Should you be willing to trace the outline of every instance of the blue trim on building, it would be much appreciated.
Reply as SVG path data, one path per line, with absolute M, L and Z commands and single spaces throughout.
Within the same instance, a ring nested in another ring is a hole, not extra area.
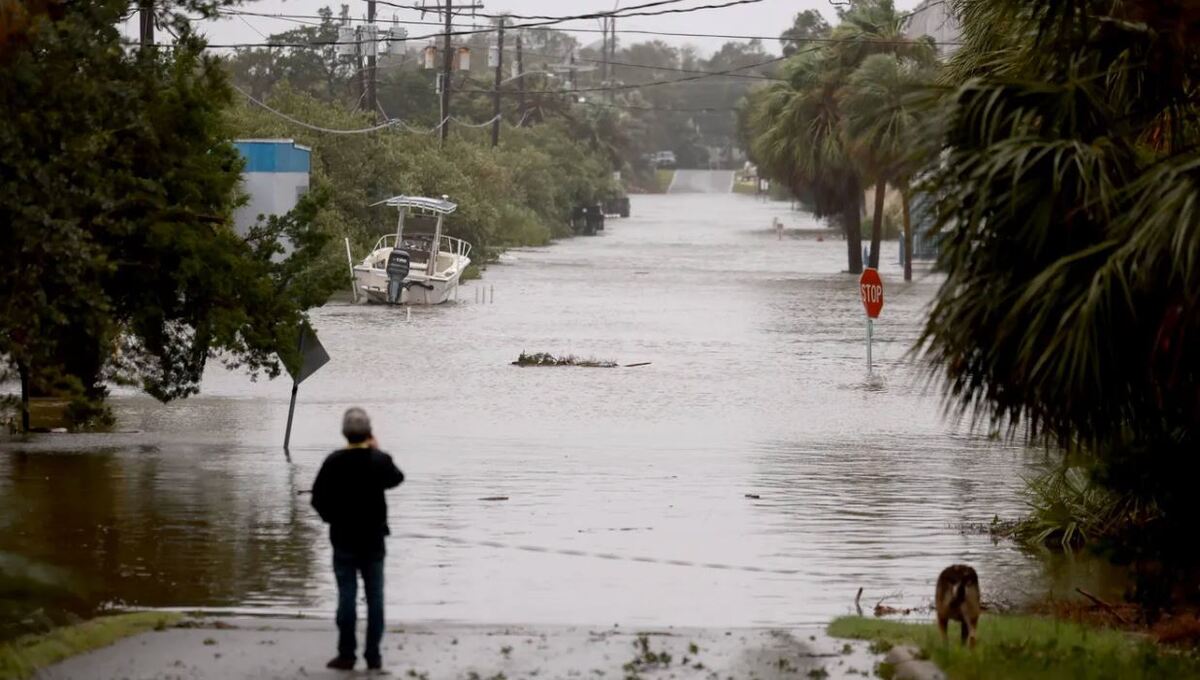
M 310 173 L 310 150 L 289 140 L 235 140 L 234 145 L 246 160 L 245 173 Z

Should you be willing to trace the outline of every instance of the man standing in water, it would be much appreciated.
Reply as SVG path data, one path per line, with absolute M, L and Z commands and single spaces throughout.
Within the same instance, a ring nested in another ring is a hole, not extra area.
M 339 630 L 338 655 L 326 665 L 329 669 L 352 670 L 356 662 L 356 602 L 358 573 L 362 575 L 368 613 L 364 658 L 369 669 L 382 669 L 380 646 L 384 625 L 383 583 L 384 537 L 390 533 L 384 491 L 399 485 L 405 478 L 389 455 L 377 449 L 367 414 L 362 408 L 350 408 L 344 414 L 342 431 L 348 443 L 347 448 L 333 452 L 325 460 L 313 484 L 312 505 L 330 528 L 330 538 L 333 549 L 333 567 L 338 589 L 337 625 Z

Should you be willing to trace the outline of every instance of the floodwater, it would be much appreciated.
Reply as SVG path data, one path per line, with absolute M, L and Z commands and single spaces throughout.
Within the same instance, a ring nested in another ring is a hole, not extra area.
M 1020 600 L 1079 583 L 1102 591 L 1096 564 L 1045 558 L 955 527 L 1020 514 L 1022 480 L 1042 454 L 990 441 L 943 416 L 940 400 L 906 356 L 938 279 L 925 272 L 912 284 L 902 283 L 894 243 L 884 248 L 885 308 L 876 328 L 875 375 L 868 378 L 857 278 L 843 274 L 846 246 L 840 239 L 776 238 L 770 220 L 779 215 L 792 229 L 820 226 L 785 205 L 738 195 L 634 196 L 632 219 L 611 219 L 602 235 L 510 253 L 460 293 L 458 303 L 414 310 L 333 303 L 312 315 L 332 361 L 300 387 L 290 463 L 281 450 L 290 386 L 283 380 L 255 382 L 215 366 L 206 375 L 201 396 L 166 405 L 127 391 L 113 399 L 122 433 L 43 436 L 28 444 L 6 445 L 0 459 L 0 548 L 68 572 L 93 602 L 144 607 L 224 608 L 326 615 L 335 603 L 326 533 L 304 495 L 325 453 L 339 445 L 340 413 L 351 404 L 370 411 L 381 446 L 390 451 L 410 479 L 390 495 L 391 539 L 386 574 L 389 619 L 497 623 L 559 623 L 727 626 L 815 624 L 849 611 L 860 586 L 864 603 L 927 604 L 939 569 L 962 560 L 978 567 L 987 599 Z M 509 364 L 525 349 L 651 365 L 632 368 L 519 368 Z M 757 572 L 518 550 L 509 545 L 668 560 L 750 566 L 795 573 Z

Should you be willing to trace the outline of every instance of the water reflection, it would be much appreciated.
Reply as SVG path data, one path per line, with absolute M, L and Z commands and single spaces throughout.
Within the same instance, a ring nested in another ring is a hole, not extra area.
M 294 496 L 299 484 L 294 467 L 274 466 L 274 470 L 240 471 L 208 459 L 214 451 L 181 445 L 166 455 L 155 446 L 141 446 L 128 450 L 15 452 L 0 459 L 1 549 L 67 570 L 88 602 L 150 607 L 192 605 L 232 606 L 277 601 L 276 593 L 285 592 L 297 603 L 312 601 L 314 527 L 306 520 L 307 508 Z
M 396 618 L 488 622 L 728 625 L 816 623 L 849 610 L 857 588 L 925 601 L 939 569 L 958 559 L 975 563 L 991 592 L 1035 596 L 1081 575 L 1103 580 L 1090 561 L 1044 570 L 1041 558 L 952 527 L 1018 513 L 1021 476 L 1040 455 L 973 437 L 947 418 L 907 358 L 937 279 L 901 282 L 893 243 L 884 248 L 886 305 L 876 328 L 875 375 L 865 372 L 865 325 L 854 278 L 844 275 L 844 242 L 775 238 L 768 226 L 776 215 L 796 224 L 784 207 L 738 196 L 638 196 L 632 220 L 615 220 L 602 236 L 509 253 L 482 283 L 495 289 L 495 304 L 458 303 L 413 311 L 411 323 L 400 309 L 330 305 L 313 316 L 332 361 L 301 387 L 290 465 L 280 451 L 290 386 L 211 369 L 202 396 L 166 406 L 127 392 L 114 401 L 124 434 L 43 438 L 0 455 L 0 548 L 68 568 L 86 579 L 93 598 L 147 606 L 237 606 L 328 613 L 335 602 L 325 532 L 302 495 L 325 454 L 337 445 L 340 414 L 347 405 L 362 405 L 372 414 L 377 436 L 410 478 L 390 499 L 392 530 L 528 545 L 799 570 L 790 576 L 587 559 L 466 545 L 447 540 L 393 539 L 387 564 L 389 613 Z M 628 369 L 522 369 L 508 365 L 524 349 L 652 364 Z

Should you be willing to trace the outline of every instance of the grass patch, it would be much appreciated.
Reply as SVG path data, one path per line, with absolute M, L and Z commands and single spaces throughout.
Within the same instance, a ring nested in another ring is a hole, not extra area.
M 675 173 L 675 169 L 655 169 L 655 187 L 658 193 L 666 193 L 672 183 Z
M 583 359 L 570 354 L 558 357 L 548 353 L 538 353 L 528 354 L 523 351 L 512 365 L 521 366 L 564 366 L 597 367 L 609 368 L 618 366 L 617 362 L 595 359 Z
M 126 637 L 153 630 L 160 630 L 177 622 L 182 618 L 181 614 L 161 612 L 139 612 L 101 617 L 75 625 L 59 628 L 43 634 L 28 635 L 0 645 L 0 680 L 17 680 L 30 677 L 40 669 L 76 655 L 104 647 Z
M 835 637 L 869 640 L 882 646 L 904 643 L 915 645 L 953 680 L 982 680 L 1018 678 L 1046 679 L 1111 680 L 1174 678 L 1200 678 L 1200 658 L 1194 650 L 1184 651 L 1164 647 L 1119 631 L 1094 628 L 1044 617 L 1005 615 L 985 615 L 980 622 L 978 643 L 975 650 L 968 650 L 957 642 L 957 624 L 952 623 L 950 630 L 951 644 L 944 645 L 934 624 L 907 623 L 860 617 L 844 617 L 834 620 L 828 627 L 829 634 Z

